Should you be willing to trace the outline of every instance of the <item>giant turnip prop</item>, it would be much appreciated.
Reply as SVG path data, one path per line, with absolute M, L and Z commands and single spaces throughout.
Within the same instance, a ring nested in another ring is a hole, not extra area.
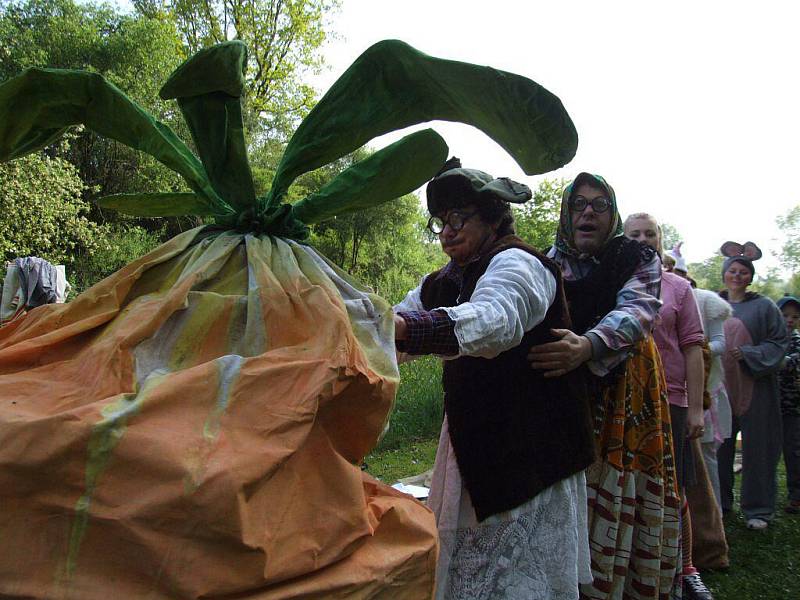
M 357 465 L 376 443 L 386 423 L 398 383 L 390 305 L 350 279 L 306 244 L 308 224 L 386 201 L 413 190 L 436 173 L 447 157 L 447 146 L 432 129 L 413 133 L 350 168 L 319 192 L 292 205 L 284 201 L 289 186 L 298 175 L 331 162 L 385 132 L 437 118 L 473 124 L 497 141 L 531 174 L 558 168 L 572 157 L 578 140 L 560 100 L 530 80 L 493 69 L 427 57 L 399 41 L 386 41 L 367 50 L 319 102 L 292 137 L 267 196 L 257 198 L 247 160 L 240 112 L 247 49 L 238 41 L 203 50 L 179 67 L 162 89 L 162 98 L 176 98 L 192 132 L 200 160 L 174 134 L 97 74 L 34 68 L 0 85 L 0 160 L 11 160 L 51 143 L 69 126 L 77 123 L 150 154 L 183 176 L 191 192 L 109 196 L 100 204 L 138 216 L 205 215 L 217 224 L 185 232 L 99 283 L 69 304 L 42 306 L 0 330 L 0 596 L 96 599 L 121 598 L 423 598 L 432 593 L 437 540 L 433 517 L 424 506 L 363 474 Z

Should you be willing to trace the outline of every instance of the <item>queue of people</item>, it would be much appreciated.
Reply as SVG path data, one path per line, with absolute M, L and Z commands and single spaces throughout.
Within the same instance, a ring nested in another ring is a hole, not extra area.
M 621 219 L 613 188 L 600 176 L 582 172 L 564 191 L 554 246 L 543 254 L 516 236 L 510 204 L 529 201 L 532 192 L 523 184 L 468 168 L 452 158 L 426 187 L 429 225 L 450 260 L 443 268 L 428 275 L 395 308 L 396 345 L 402 356 L 434 354 L 443 358 L 444 416 L 428 500 L 441 535 L 436 598 L 619 599 L 713 598 L 696 568 L 728 566 L 721 512 L 732 510 L 733 462 L 737 432 L 744 441 L 741 507 L 750 529 L 766 529 L 777 508 L 776 466 L 782 449 L 787 463 L 788 512 L 800 512 L 800 334 L 793 330 L 800 316 L 800 300 L 787 296 L 779 304 L 748 290 L 760 252 L 754 244 L 724 244 L 723 293 L 694 290 L 679 252 L 665 253 L 657 220 L 644 212 Z

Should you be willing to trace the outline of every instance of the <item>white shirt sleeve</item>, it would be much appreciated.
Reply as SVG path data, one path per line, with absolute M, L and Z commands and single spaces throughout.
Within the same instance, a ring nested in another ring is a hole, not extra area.
M 417 287 L 408 292 L 404 299 L 393 307 L 394 312 L 404 312 L 421 311 L 425 310 L 421 300 L 421 292 L 422 286 L 427 276 L 422 278 L 422 279 Z
M 443 309 L 455 323 L 455 332 L 459 345 L 459 356 L 470 356 L 493 358 L 499 354 L 518 345 L 525 333 L 543 321 L 547 310 L 555 298 L 556 284 L 554 276 L 537 258 L 520 249 L 509 249 L 498 254 L 491 260 L 486 271 L 478 280 L 474 291 L 468 302 Z
M 726 349 L 723 323 L 725 319 L 708 319 L 706 323 L 708 328 L 706 332 L 706 336 L 709 342 L 709 348 L 712 356 L 722 356 Z

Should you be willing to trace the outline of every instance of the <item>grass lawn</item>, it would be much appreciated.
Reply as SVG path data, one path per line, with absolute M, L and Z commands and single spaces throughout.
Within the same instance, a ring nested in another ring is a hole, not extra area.
M 768 529 L 760 532 L 747 530 L 742 515 L 737 513 L 726 520 L 726 530 L 730 551 L 731 567 L 725 572 L 703 572 L 703 579 L 714 594 L 715 600 L 800 600 L 800 515 L 788 515 L 781 510 L 785 504 L 785 472 L 782 462 L 779 467 L 779 511 Z M 401 365 L 401 384 L 389 431 L 374 452 L 366 458 L 368 472 L 390 485 L 398 479 L 418 474 L 431 468 L 434 461 L 442 415 L 441 368 L 440 362 L 432 357 Z M 736 476 L 736 494 L 737 506 L 741 476 Z
M 421 473 L 432 468 L 438 443 L 438 439 L 434 439 L 414 441 L 403 448 L 395 448 L 387 450 L 376 450 L 365 459 L 369 473 L 380 480 L 391 485 L 400 479 Z
M 381 451 L 406 447 L 415 440 L 426 440 L 438 437 L 443 417 L 443 393 L 441 383 L 442 371 L 441 360 L 432 356 L 428 356 L 400 365 L 401 379 L 394 408 L 390 420 L 390 427 L 376 449 Z
M 399 479 L 421 473 L 431 468 L 434 461 L 443 414 L 443 394 L 441 384 L 442 369 L 440 360 L 434 357 L 424 357 L 400 366 L 401 380 L 394 409 L 391 416 L 389 429 L 375 450 L 365 460 L 370 474 L 388 484 L 393 484 Z
M 779 467 L 779 511 L 766 531 L 751 531 L 746 528 L 745 520 L 741 514 L 730 515 L 725 521 L 731 567 L 726 571 L 703 573 L 703 580 L 713 593 L 716 600 L 800 600 L 800 515 L 788 515 L 782 509 L 786 502 L 785 489 L 785 472 L 782 462 Z M 736 476 L 736 501 L 738 505 L 741 476 Z
M 715 600 L 800 600 L 800 515 L 788 515 L 781 510 L 785 502 L 785 474 L 782 463 L 779 470 L 779 512 L 766 531 L 751 531 L 746 528 L 744 519 L 739 512 L 726 519 L 726 530 L 730 551 L 730 567 L 727 571 L 703 572 L 703 580 L 713 593 Z M 385 482 L 390 484 L 401 478 L 417 474 L 432 467 L 438 439 L 415 441 L 404 447 L 375 452 L 367 458 L 370 473 Z M 737 475 L 737 503 L 740 479 Z

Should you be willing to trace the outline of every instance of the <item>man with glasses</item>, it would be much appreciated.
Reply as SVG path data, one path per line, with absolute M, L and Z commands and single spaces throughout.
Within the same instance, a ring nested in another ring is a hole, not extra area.
M 462 599 L 519 598 L 577 599 L 579 581 L 591 581 L 586 518 L 586 490 L 583 471 L 595 456 L 586 390 L 581 372 L 553 379 L 529 368 L 526 357 L 529 346 L 557 339 L 550 333 L 571 327 L 558 266 L 517 237 L 509 203 L 522 203 L 532 198 L 528 187 L 505 178 L 495 178 L 481 171 L 462 168 L 458 159 L 451 159 L 426 188 L 431 231 L 436 234 L 450 263 L 428 276 L 395 309 L 397 349 L 410 355 L 433 354 L 442 356 L 445 413 L 428 502 L 435 514 L 440 535 L 440 553 L 437 575 L 437 597 Z

